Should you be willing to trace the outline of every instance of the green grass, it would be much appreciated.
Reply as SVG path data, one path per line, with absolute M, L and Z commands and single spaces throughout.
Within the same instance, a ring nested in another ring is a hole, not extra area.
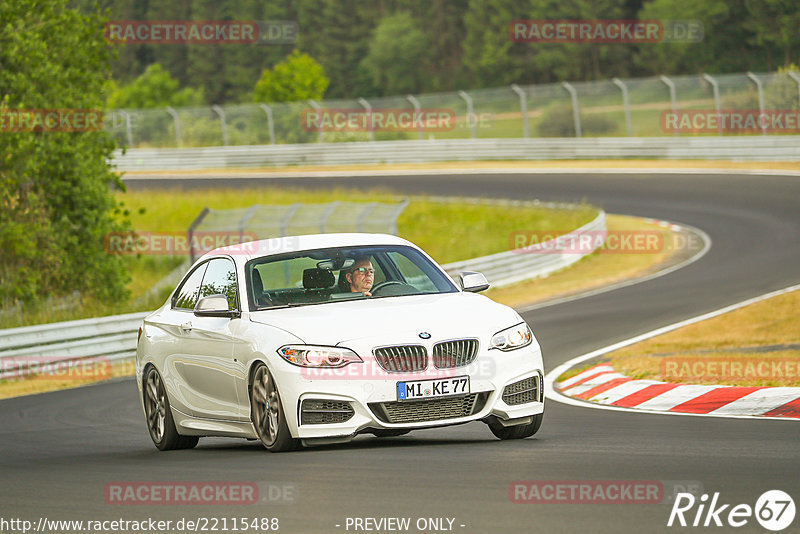
M 616 371 L 631 377 L 680 383 L 721 384 L 740 386 L 777 386 L 800 387 L 800 349 L 777 350 L 783 345 L 790 346 L 798 342 L 800 331 L 797 324 L 797 317 L 800 312 L 800 290 L 766 300 L 641 342 L 605 355 Z M 720 371 L 724 362 L 738 362 L 769 363 L 764 372 L 727 376 Z M 675 375 L 669 373 L 668 363 L 675 365 L 686 363 L 690 366 L 697 364 L 716 365 L 717 373 Z M 772 372 L 771 362 L 784 362 L 783 372 Z M 752 352 L 748 350 L 757 347 L 776 347 L 762 352 Z
M 597 209 L 585 204 L 574 210 L 557 210 L 535 207 L 518 207 L 499 205 L 455 203 L 442 203 L 426 197 L 414 197 L 398 219 L 398 234 L 418 245 L 440 263 L 447 263 L 509 250 L 509 236 L 513 231 L 526 230 L 569 231 L 588 222 L 596 216 Z M 158 232 L 184 232 L 204 207 L 215 209 L 245 208 L 255 204 L 327 203 L 334 201 L 397 203 L 401 199 L 388 191 L 338 189 L 321 191 L 286 188 L 260 188 L 256 189 L 210 189 L 187 191 L 176 190 L 129 192 L 124 194 L 125 207 L 130 210 L 134 227 L 141 231 Z M 141 207 L 147 209 L 144 214 L 137 213 Z
M 790 346 L 798 341 L 797 315 L 800 311 L 800 291 L 794 291 L 646 340 L 607 354 L 600 359 L 585 363 L 570 369 L 558 377 L 556 382 L 561 382 L 599 363 L 609 363 L 618 372 L 632 378 L 687 384 L 724 385 L 754 387 L 800 387 L 800 351 L 788 348 L 781 350 L 781 346 Z M 739 365 L 738 372 L 725 372 L 735 365 Z M 760 352 L 751 350 L 759 347 L 767 349 Z
M 82 297 L 78 308 L 58 309 L 46 303 L 24 307 L 18 313 L 0 316 L 0 329 L 30 325 L 136 312 L 155 309 L 165 301 L 172 289 L 165 289 L 157 294 L 145 297 L 145 293 L 170 272 L 183 262 L 186 258 L 169 256 L 128 256 L 123 258 L 123 262 L 131 278 L 127 288 L 131 296 L 129 300 L 114 302 L 102 302 L 92 298 Z

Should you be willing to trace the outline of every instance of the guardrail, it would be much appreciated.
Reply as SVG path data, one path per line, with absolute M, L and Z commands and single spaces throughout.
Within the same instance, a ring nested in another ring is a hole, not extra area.
M 660 137 L 638 138 L 616 137 L 580 138 L 462 139 L 413 141 L 389 141 L 214 147 L 163 149 L 130 149 L 124 154 L 115 151 L 112 163 L 121 171 L 189 170 L 307 165 L 414 163 L 446 161 L 641 158 L 774 161 L 800 161 L 800 136 L 764 136 L 685 137 Z
M 61 363 L 84 359 L 101 358 L 107 361 L 117 361 L 133 358 L 136 351 L 138 327 L 149 312 L 141 312 L 128 314 L 0 330 L 0 379 L 16 376 L 24 368 L 30 369 L 32 359 L 40 359 L 43 364 Z M 528 254 L 509 251 L 447 264 L 442 266 L 452 277 L 461 271 L 479 271 L 484 273 L 491 284 L 498 287 L 520 281 L 543 276 L 574 263 L 587 254 L 570 254 L 560 253 Z M 567 235 L 576 236 L 588 231 L 606 231 L 605 214 L 602 210 L 595 219 Z M 510 203 L 518 205 L 537 204 L 529 202 Z
M 28 370 L 37 364 L 46 365 L 55 362 L 61 363 L 90 358 L 103 358 L 109 361 L 117 361 L 131 358 L 135 356 L 138 328 L 149 311 L 129 314 L 55 323 L 8 329 L 0 331 L 0 379 L 15 375 L 21 371 Z

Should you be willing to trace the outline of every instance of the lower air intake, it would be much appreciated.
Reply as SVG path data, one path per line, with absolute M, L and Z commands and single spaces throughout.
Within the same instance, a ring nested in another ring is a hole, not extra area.
M 348 402 L 317 399 L 304 399 L 301 405 L 301 424 L 320 424 L 343 423 L 353 417 L 354 413 L 352 406 Z
M 469 416 L 479 412 L 484 406 L 490 392 L 483 392 L 441 399 L 432 399 L 415 401 L 370 403 L 369 407 L 380 420 L 386 423 L 415 423 L 451 419 Z
M 502 400 L 508 405 L 516 405 L 534 402 L 541 402 L 540 376 L 536 375 L 508 385 L 503 390 Z

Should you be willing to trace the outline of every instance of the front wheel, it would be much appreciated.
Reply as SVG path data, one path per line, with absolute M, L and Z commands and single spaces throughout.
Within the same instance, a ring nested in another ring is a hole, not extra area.
M 489 423 L 489 427 L 492 433 L 498 438 L 502 440 L 515 439 L 523 439 L 534 435 L 539 429 L 542 423 L 544 413 L 534 415 L 532 423 L 505 427 L 497 422 Z
M 299 440 L 292 438 L 287 425 L 277 386 L 267 367 L 262 363 L 255 369 L 250 394 L 252 420 L 259 438 L 264 446 L 271 452 L 280 452 L 293 450 L 298 447 Z
M 152 440 L 159 450 L 191 449 L 197 445 L 199 438 L 195 436 L 183 436 L 177 433 L 162 378 L 156 369 L 151 366 L 146 373 L 144 383 L 144 402 L 146 418 L 149 432 Z

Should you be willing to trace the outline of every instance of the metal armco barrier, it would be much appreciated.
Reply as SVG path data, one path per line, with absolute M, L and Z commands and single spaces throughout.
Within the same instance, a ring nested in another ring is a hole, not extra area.
M 483 139 L 423 140 L 240 146 L 169 149 L 129 149 L 124 155 L 115 151 L 112 163 L 121 171 L 198 170 L 207 169 L 269 167 L 295 165 L 318 165 L 416 163 L 447 161 L 587 159 L 630 158 L 687 159 L 770 161 L 800 161 L 800 136 L 768 136 L 683 137 L 607 137 L 585 138 Z
M 55 323 L 8 329 L 0 331 L 0 379 L 13 375 L 20 369 L 26 366 L 26 360 L 39 358 L 47 362 L 64 362 L 81 359 L 102 357 L 112 361 L 128 359 L 135 356 L 138 328 L 148 311 L 129 314 Z
M 100 357 L 113 361 L 129 359 L 135 356 L 138 328 L 149 312 L 140 312 L 128 314 L 0 330 L 0 379 L 11 377 L 23 366 L 26 359 L 39 358 L 49 362 L 61 362 Z M 460 271 L 479 271 L 484 273 L 492 286 L 501 286 L 546 275 L 580 260 L 585 254 L 564 254 L 558 253 L 530 254 L 509 251 L 449 264 L 441 266 L 454 278 Z M 606 230 L 605 213 L 601 211 L 595 219 L 567 235 L 578 235 L 586 231 L 601 232 Z

